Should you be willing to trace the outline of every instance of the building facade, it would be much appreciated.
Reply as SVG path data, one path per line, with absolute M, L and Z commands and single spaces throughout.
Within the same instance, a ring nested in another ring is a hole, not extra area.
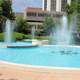
M 16 19 L 18 17 L 24 18 L 24 13 L 22 12 L 19 12 L 15 13 L 15 15 Z
M 25 9 L 24 14 L 24 19 L 26 19 L 29 24 L 33 27 L 34 27 L 36 31 L 42 31 L 43 29 L 42 30 L 42 25 L 45 19 L 45 17 L 53 17 L 53 19 L 56 18 L 62 17 L 63 13 L 59 12 L 51 12 L 44 10 L 43 12 L 42 8 L 37 8 L 27 7 L 29 8 Z M 45 9 L 46 9 L 46 8 L 45 7 Z M 33 29 L 33 28 L 32 27 L 32 29 Z
M 71 0 L 43 0 L 43 10 L 46 10 L 52 12 L 50 11 L 63 12 L 65 11 L 65 8 L 66 4 L 70 4 L 71 2 Z

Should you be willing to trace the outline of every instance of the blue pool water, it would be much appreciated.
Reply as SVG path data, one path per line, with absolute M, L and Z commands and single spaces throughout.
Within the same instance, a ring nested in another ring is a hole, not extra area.
M 3 43 L 0 42 L 0 45 L 5 45 L 18 46 L 28 46 L 32 45 L 32 42 L 19 42 L 7 43 L 3 42 L 5 43 L 1 42 Z
M 19 48 L 21 49 L 17 48 L 0 48 L 0 60 L 11 62 L 21 64 L 35 65 L 42 66 L 58 67 L 74 67 L 79 68 L 80 66 L 80 48 L 70 47 L 66 47 L 66 48 L 58 46 L 38 46 L 40 47 L 28 48 Z

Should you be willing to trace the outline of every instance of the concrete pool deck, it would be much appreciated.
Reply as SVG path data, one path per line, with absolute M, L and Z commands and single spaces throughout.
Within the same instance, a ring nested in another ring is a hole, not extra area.
M 50 69 L 44 68 L 30 67 L 25 67 L 24 65 L 24 67 L 16 65 L 9 64 L 2 62 L 0 62 L 0 80 L 80 80 L 80 68 L 79 70 L 75 70 L 71 69 L 73 70 L 69 70 L 67 69 L 68 70 L 64 69 Z

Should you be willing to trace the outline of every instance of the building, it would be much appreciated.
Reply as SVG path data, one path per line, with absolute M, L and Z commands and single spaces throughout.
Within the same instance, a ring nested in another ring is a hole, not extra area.
M 27 7 L 29 8 L 25 9 L 24 14 L 24 19 L 26 19 L 28 23 L 32 26 L 32 30 L 34 26 L 35 31 L 36 30 L 37 32 L 37 30 L 41 30 L 40 26 L 42 25 L 43 20 L 42 16 L 44 15 L 40 13 L 44 12 L 42 10 L 42 8 L 37 8 Z
M 44 12 L 42 9 L 43 8 L 34 8 L 30 7 L 26 9 L 25 8 L 24 15 L 24 19 L 26 19 L 29 24 L 33 27 L 34 27 L 35 30 L 37 31 L 41 31 L 42 29 L 42 24 L 44 20 L 45 17 L 50 17 L 50 16 L 54 18 L 58 18 L 62 16 L 64 14 L 60 12 L 50 12 L 45 10 Z M 34 28 L 32 28 L 32 29 L 33 29 Z
M 23 18 L 24 17 L 24 13 L 22 12 L 16 12 L 15 15 L 15 17 L 22 17 Z
M 70 4 L 71 2 L 71 0 L 43 0 L 43 11 L 46 10 L 47 11 L 51 11 L 49 12 L 53 11 L 60 12 L 64 12 L 65 10 L 65 6 L 66 4 Z
M 63 11 L 65 11 L 64 5 L 65 7 L 66 3 L 69 3 L 70 5 L 70 0 L 43 0 L 43 7 L 41 8 L 30 7 L 26 8 L 24 12 L 22 13 L 16 13 L 16 16 L 18 16 L 22 17 L 27 20 L 27 22 L 31 25 L 33 30 L 35 29 L 37 31 L 42 31 L 43 30 L 42 25 L 43 24 L 45 16 L 46 17 L 52 17 L 54 19 L 55 17 L 55 21 L 58 17 L 58 19 L 62 17 L 63 13 Z

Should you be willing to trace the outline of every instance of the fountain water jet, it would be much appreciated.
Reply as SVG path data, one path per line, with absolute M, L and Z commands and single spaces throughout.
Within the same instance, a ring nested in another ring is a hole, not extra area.
M 12 38 L 13 40 L 12 36 L 14 24 L 13 21 L 8 20 L 6 21 L 5 32 L 5 37 L 4 41 L 7 43 L 11 43 L 13 41 Z
M 0 47 L 7 48 L 24 48 L 35 47 L 39 46 L 36 44 L 31 44 L 33 43 L 29 44 L 31 43 L 19 42 L 13 42 L 13 35 L 15 24 L 15 22 L 10 20 L 8 20 L 6 21 L 5 32 L 5 40 L 4 38 L 5 44 L 1 45 Z M 33 33 L 33 35 L 34 35 L 34 34 Z
M 36 38 L 35 37 L 35 26 L 32 27 L 32 33 L 31 31 L 32 35 L 32 39 Z
M 61 22 L 61 26 L 59 26 L 54 35 L 55 41 L 56 39 L 56 44 L 59 45 L 68 45 L 72 44 L 72 25 L 71 21 L 69 26 L 68 20 L 66 16 L 63 16 Z

